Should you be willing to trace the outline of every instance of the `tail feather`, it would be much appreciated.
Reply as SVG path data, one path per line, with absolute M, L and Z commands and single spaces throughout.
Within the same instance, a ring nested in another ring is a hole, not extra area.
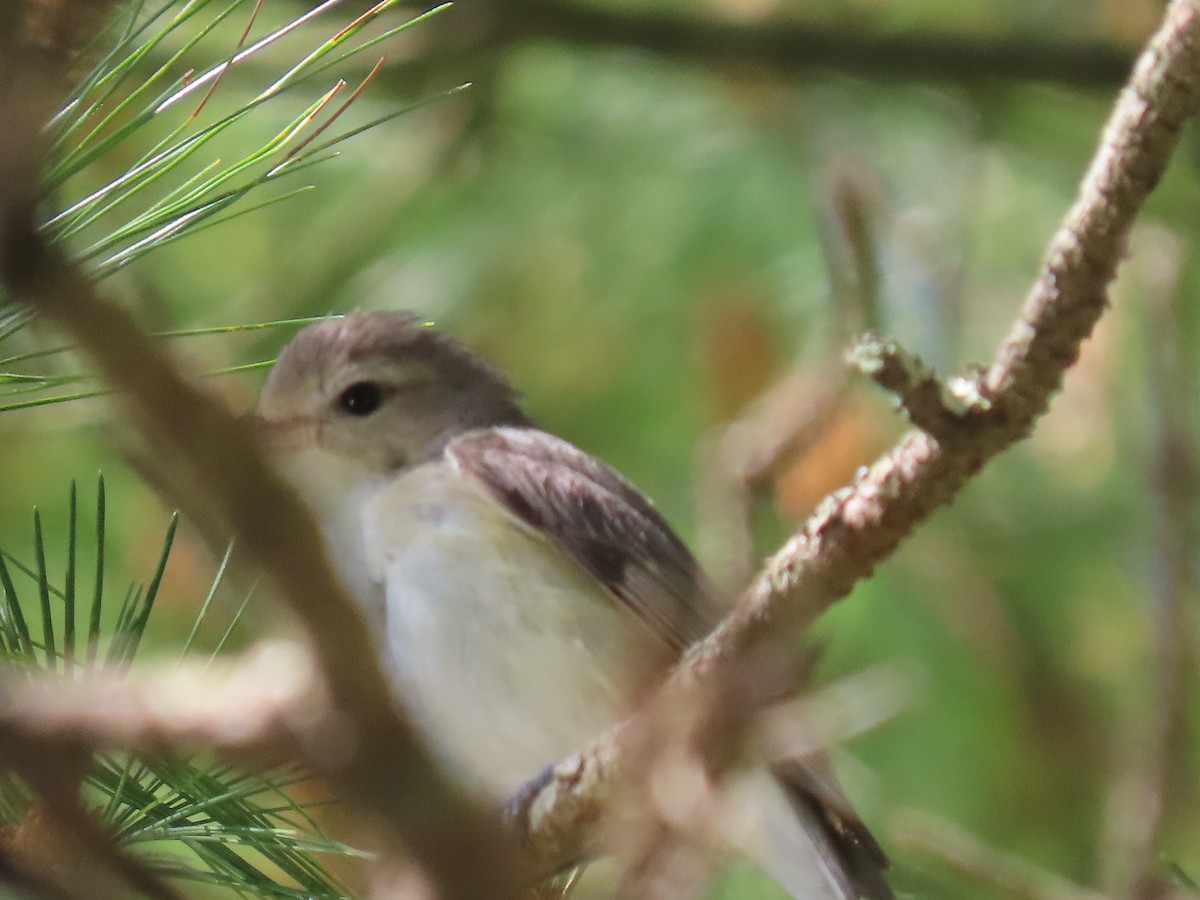
M 895 900 L 883 874 L 888 862 L 879 845 L 853 813 L 844 817 L 836 806 L 825 806 L 818 797 L 761 770 L 738 775 L 730 788 L 730 828 L 727 838 L 733 847 L 753 860 L 796 900 Z
M 894 900 L 894 894 L 887 883 L 884 874 L 890 863 L 882 848 L 856 813 L 830 773 L 829 777 L 823 779 L 817 766 L 797 760 L 776 766 L 773 772 L 800 816 L 818 823 L 831 847 L 838 857 L 855 891 L 851 896 L 868 900 Z

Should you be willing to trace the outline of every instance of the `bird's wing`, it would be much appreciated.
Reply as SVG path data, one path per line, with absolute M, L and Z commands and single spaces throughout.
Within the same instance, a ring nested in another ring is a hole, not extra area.
M 853 895 L 876 900 L 896 900 L 884 874 L 889 866 L 888 858 L 868 828 L 853 809 L 837 782 L 828 759 L 822 755 L 783 762 L 772 767 L 772 774 L 785 793 L 799 818 L 819 828 L 835 852 L 844 874 L 857 892 Z
M 492 428 L 467 432 L 451 440 L 444 449 L 447 459 L 460 471 L 478 482 L 517 518 L 550 538 L 575 561 L 597 579 L 614 597 L 638 614 L 676 655 L 707 634 L 719 616 L 715 590 L 685 545 L 648 500 L 617 472 L 570 444 L 545 432 L 529 428 Z
M 614 470 L 560 438 L 535 429 L 502 427 L 469 431 L 449 441 L 444 455 L 459 471 L 472 478 L 520 520 L 549 537 L 621 602 L 637 613 L 677 654 L 712 630 L 720 613 L 714 588 L 684 544 L 645 496 Z M 774 774 L 791 801 L 793 814 L 803 823 L 831 878 L 829 885 L 840 900 L 860 897 L 889 900 L 892 896 L 881 873 L 888 861 L 831 779 L 822 778 L 812 764 L 819 760 L 797 760 L 775 768 Z M 781 883 L 792 880 L 783 871 Z M 807 889 L 798 896 L 815 896 Z

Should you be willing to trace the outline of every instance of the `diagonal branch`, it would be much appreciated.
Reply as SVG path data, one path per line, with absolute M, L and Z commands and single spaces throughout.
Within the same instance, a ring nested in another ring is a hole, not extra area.
M 1130 227 L 1145 198 L 1165 169 L 1183 125 L 1200 98 L 1200 0 L 1174 0 L 1118 102 L 1076 202 L 1056 234 L 1020 317 L 988 370 L 958 383 L 960 428 L 942 417 L 936 435 L 913 430 L 854 483 L 828 498 L 800 531 L 772 558 L 726 622 L 691 651 L 671 682 L 671 689 L 707 688 L 734 717 L 747 715 L 721 683 L 745 684 L 745 677 L 726 678 L 736 667 L 786 645 L 881 562 L 932 512 L 949 501 L 986 462 L 1031 431 L 1101 313 Z M 307 626 L 337 720 L 339 741 L 300 742 L 307 758 L 331 776 L 351 799 L 381 816 L 396 829 L 449 896 L 516 896 L 507 846 L 449 785 L 395 713 L 371 653 L 366 628 L 330 572 L 311 522 L 263 462 L 251 437 L 216 404 L 187 384 L 154 350 L 123 311 L 99 299 L 90 283 L 39 239 L 21 181 L 0 181 L 0 273 L 5 287 L 69 330 L 132 407 L 147 438 L 187 466 Z M 560 764 L 514 802 L 511 817 L 542 867 L 549 871 L 581 854 L 617 778 L 630 729 L 626 724 L 603 736 L 588 750 Z M 37 121 L 8 102 L 0 128 L 24 137 L 0 155 L 0 171 L 29 172 Z M 209 741 L 213 735 L 197 725 L 194 739 Z M 720 725 L 718 715 L 705 718 L 709 729 Z
M 1197 603 L 1200 591 L 1193 559 L 1198 535 L 1194 512 L 1200 499 L 1200 455 L 1195 440 L 1196 393 L 1186 292 L 1180 288 L 1185 266 L 1182 242 L 1166 229 L 1153 229 L 1146 259 L 1145 295 L 1147 330 L 1153 349 L 1149 356 L 1149 388 L 1147 402 L 1154 425 L 1147 480 L 1154 521 L 1150 543 L 1151 586 L 1147 596 L 1146 624 L 1153 652 L 1148 662 L 1149 685 L 1131 706 L 1118 745 L 1120 766 L 1109 796 L 1106 843 L 1100 857 L 1105 863 L 1102 882 L 1111 896 L 1133 900 L 1161 897 L 1167 878 L 1158 855 L 1160 837 L 1169 808 L 1172 790 L 1190 753 L 1189 712 L 1196 669 Z
M 364 620 L 328 564 L 321 536 L 302 503 L 273 472 L 250 431 L 213 398 L 190 385 L 123 309 L 100 297 L 92 283 L 57 249 L 47 245 L 37 226 L 35 193 L 40 166 L 41 128 L 60 101 L 55 86 L 62 82 L 61 59 L 23 43 L 12 31 L 0 32 L 0 289 L 32 307 L 70 334 L 127 404 L 138 427 L 155 450 L 206 491 L 208 501 L 303 623 L 332 702 L 322 742 L 303 748 L 306 760 L 347 798 L 388 825 L 431 876 L 444 897 L 519 897 L 521 884 L 514 855 L 493 817 L 482 812 L 446 777 L 394 705 Z
M 1057 876 L 1039 869 L 1019 858 L 1000 852 L 984 843 L 979 838 L 949 822 L 927 813 L 909 811 L 898 814 L 891 830 L 895 841 L 910 852 L 936 860 L 941 866 L 973 883 L 989 888 L 990 892 L 1014 900 L 1105 900 L 1105 896 L 1071 883 Z
M 1200 104 L 1200 4 L 1195 0 L 1173 0 L 1160 29 L 1145 48 L 1110 117 L 1075 201 L 1049 244 L 1040 272 L 1016 322 L 989 368 L 970 380 L 975 391 L 954 391 L 962 401 L 962 428 L 940 430 L 937 438 L 924 431 L 909 432 L 855 482 L 827 498 L 801 530 L 775 554 L 725 622 L 711 636 L 692 649 L 674 677 L 674 685 L 710 686 L 723 676 L 730 663 L 794 641 L 825 609 L 844 597 L 940 506 L 947 505 L 987 461 L 1030 433 L 1037 418 L 1043 414 L 1103 310 L 1128 233 L 1144 201 L 1165 170 L 1184 124 Z M 599 816 L 619 769 L 624 730 L 617 729 L 554 769 L 520 799 L 514 814 L 529 843 L 547 859 L 568 859 L 579 852 L 579 837 Z

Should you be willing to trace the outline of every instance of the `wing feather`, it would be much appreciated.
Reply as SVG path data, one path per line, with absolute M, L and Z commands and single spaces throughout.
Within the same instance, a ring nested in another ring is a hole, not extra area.
M 715 590 L 688 549 L 646 497 L 616 471 L 563 440 L 534 428 L 499 427 L 466 432 L 447 443 L 444 456 L 461 472 L 477 481 L 518 519 L 544 533 L 593 576 L 620 602 L 636 612 L 676 655 L 707 634 L 718 621 L 720 609 Z M 870 833 L 850 808 L 833 780 L 823 778 L 813 766 L 816 760 L 798 760 L 776 767 L 774 774 L 791 799 L 795 814 L 812 829 L 817 851 L 828 855 L 831 864 L 838 865 L 838 896 L 891 900 L 893 896 L 882 875 L 888 861 Z
M 690 552 L 651 503 L 638 490 L 614 470 L 565 441 L 533 428 L 505 428 L 469 431 L 448 442 L 444 454 L 455 467 L 478 482 L 525 524 L 545 532 L 571 557 L 595 577 L 618 600 L 637 613 L 676 654 L 704 636 L 718 620 L 717 593 Z

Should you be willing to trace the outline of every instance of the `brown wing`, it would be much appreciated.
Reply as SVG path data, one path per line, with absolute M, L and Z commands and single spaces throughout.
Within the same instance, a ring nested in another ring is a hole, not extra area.
M 470 431 L 449 441 L 444 455 L 461 471 L 474 478 L 521 520 L 549 535 L 618 599 L 641 616 L 677 654 L 707 634 L 717 622 L 719 609 L 714 588 L 684 544 L 649 501 L 619 473 L 565 441 L 537 429 L 505 427 Z M 813 760 L 794 761 L 774 767 L 774 775 L 787 790 L 801 819 L 820 828 L 858 895 L 876 900 L 892 900 L 893 896 L 882 875 L 888 860 L 867 829 L 850 808 L 833 779 L 820 776 Z
M 495 497 L 524 522 L 549 534 L 571 557 L 599 580 L 618 600 L 637 613 L 676 654 L 707 634 L 718 618 L 715 590 L 689 551 L 649 501 L 614 470 L 570 444 L 545 432 L 529 428 L 496 428 L 470 431 L 449 441 L 444 455 L 461 471 L 477 480 Z

